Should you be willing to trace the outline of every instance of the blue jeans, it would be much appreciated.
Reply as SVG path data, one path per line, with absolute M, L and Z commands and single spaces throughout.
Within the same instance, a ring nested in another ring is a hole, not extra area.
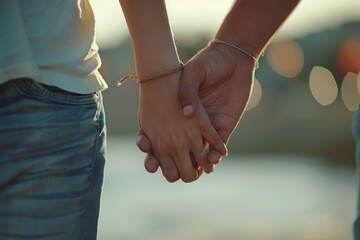
M 0 239 L 70 240 L 74 239 L 89 240 L 96 239 L 99 208 L 105 158 L 106 132 L 104 112 L 101 93 L 82 95 L 68 92 L 52 87 L 47 87 L 32 80 L 24 78 L 10 81 L 0 86 Z

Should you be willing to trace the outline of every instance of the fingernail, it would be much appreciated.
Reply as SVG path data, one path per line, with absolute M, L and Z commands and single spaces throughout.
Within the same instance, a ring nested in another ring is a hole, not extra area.
M 192 110 L 193 112 L 193 106 L 191 105 L 187 105 L 183 107 L 183 114 L 185 115 L 187 115 L 191 114 Z
M 208 156 L 210 157 L 208 157 L 210 162 L 214 164 L 217 164 L 221 162 L 222 158 L 222 156 L 217 152 L 211 152 L 213 153 Z

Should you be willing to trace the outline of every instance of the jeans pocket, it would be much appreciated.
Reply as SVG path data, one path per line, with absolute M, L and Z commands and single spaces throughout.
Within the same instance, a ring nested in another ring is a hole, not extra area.
M 32 79 L 26 78 L 19 79 L 13 80 L 16 87 L 20 94 L 30 97 L 39 99 L 40 100 L 53 102 L 61 104 L 74 105 L 87 105 L 96 103 L 100 100 L 101 96 L 100 92 L 88 94 L 80 94 L 69 92 L 53 86 L 49 86 L 39 83 Z

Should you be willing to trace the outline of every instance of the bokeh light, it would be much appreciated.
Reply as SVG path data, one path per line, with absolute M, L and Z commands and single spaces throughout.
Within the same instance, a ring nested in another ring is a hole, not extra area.
M 303 68 L 304 64 L 304 55 L 302 50 L 298 43 L 293 40 L 286 40 L 271 44 L 268 49 L 266 54 L 268 62 L 275 72 L 282 76 L 290 78 L 296 77 L 300 73 Z
M 343 42 L 343 43 L 340 48 L 337 59 L 338 63 L 339 70 L 345 75 L 346 73 L 351 72 L 357 73 L 360 72 L 360 36 L 355 36 L 357 37 L 352 37 Z
M 262 95 L 262 89 L 259 81 L 255 78 L 254 81 L 253 88 L 248 105 L 247 104 L 246 110 L 250 110 L 255 108 L 259 103 L 261 101 Z
M 216 169 L 216 174 L 207 175 L 194 184 L 168 184 L 159 173 L 150 177 L 143 168 L 143 154 L 136 147 L 133 140 L 138 127 L 135 120 L 138 98 L 138 87 L 134 81 L 121 88 L 114 87 L 115 81 L 121 76 L 134 70 L 133 54 L 127 28 L 118 1 L 108 0 L 91 0 L 96 17 L 97 37 L 104 65 L 101 70 L 109 85 L 109 89 L 103 93 L 106 108 L 109 132 L 108 168 L 99 228 L 99 239 L 130 239 L 137 240 L 150 238 L 159 240 L 170 239 L 174 240 L 185 239 L 209 240 L 228 239 L 258 239 L 328 240 L 351 239 L 351 226 L 355 212 L 356 191 L 354 165 L 354 140 L 349 129 L 353 114 L 339 101 L 326 108 L 318 104 L 327 105 L 336 100 L 340 85 L 342 98 L 349 95 L 348 77 L 341 81 L 349 69 L 339 73 L 335 62 L 347 63 L 339 58 L 339 46 L 352 36 L 357 25 L 341 25 L 360 21 L 359 9 L 360 1 L 351 0 L 303 1 L 276 35 L 274 40 L 267 50 L 265 60 L 256 74 L 260 81 L 254 80 L 253 90 L 246 110 L 249 110 L 232 136 L 229 147 L 230 158 Z M 180 55 L 186 60 L 201 49 L 215 35 L 233 0 L 166 0 L 170 20 Z M 310 70 L 314 65 L 326 66 L 329 70 L 316 66 L 310 76 Z M 223 203 L 219 208 L 213 208 L 219 201 Z M 345 48 L 345 52 L 352 51 L 356 48 Z M 315 100 L 310 96 L 309 85 Z
M 325 106 L 331 104 L 336 98 L 338 94 L 338 88 L 336 82 L 332 73 L 327 69 L 323 67 L 317 66 L 315 66 L 312 70 L 310 74 L 309 83 L 310 89 L 313 96 L 321 105 Z
M 341 89 L 341 93 L 343 101 L 347 109 L 352 112 L 357 110 L 359 102 L 360 102 L 360 97 L 357 85 L 358 75 L 354 73 L 350 72 L 344 77 L 344 78 L 342 82 Z

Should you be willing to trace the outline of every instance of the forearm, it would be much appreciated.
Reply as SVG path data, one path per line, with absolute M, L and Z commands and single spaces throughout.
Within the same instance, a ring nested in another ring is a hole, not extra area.
M 233 43 L 234 44 L 241 47 L 248 52 L 257 58 L 259 57 L 276 32 L 300 1 L 301 0 L 237 0 L 222 24 L 216 36 L 216 38 Z
M 133 44 L 137 73 L 142 76 L 146 76 L 161 72 L 179 65 L 179 59 L 174 41 L 173 36 L 168 18 L 164 0 L 120 0 L 120 3 L 125 16 Z

